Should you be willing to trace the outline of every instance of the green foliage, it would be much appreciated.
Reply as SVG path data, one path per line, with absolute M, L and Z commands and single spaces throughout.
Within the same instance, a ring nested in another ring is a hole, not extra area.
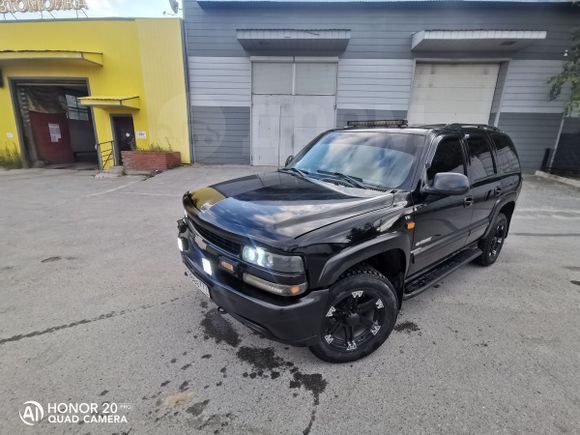
M 153 142 L 148 145 L 145 147 L 141 148 L 137 148 L 136 151 L 147 152 L 171 152 L 172 148 L 170 143 L 166 138 L 168 145 L 167 147 L 163 147 L 157 143 Z
M 549 95 L 551 100 L 558 98 L 561 94 L 563 88 L 568 85 L 570 86 L 571 94 L 565 109 L 566 115 L 569 115 L 580 107 L 580 28 L 572 34 L 573 45 L 568 51 L 568 56 L 562 71 L 558 74 L 550 78 L 548 82 L 551 86 Z
M 14 142 L 2 144 L 0 148 L 0 167 L 11 169 L 21 168 L 22 164 L 18 149 Z

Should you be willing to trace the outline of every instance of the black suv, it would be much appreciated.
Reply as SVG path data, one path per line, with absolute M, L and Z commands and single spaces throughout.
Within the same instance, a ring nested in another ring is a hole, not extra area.
M 285 167 L 275 172 L 244 177 L 186 193 L 182 198 L 186 217 L 178 221 L 178 243 L 187 272 L 198 288 L 225 312 L 267 337 L 290 344 L 308 346 L 317 357 L 330 362 L 352 361 L 370 354 L 384 342 L 394 327 L 402 301 L 420 293 L 462 265 L 473 260 L 486 267 L 496 262 L 506 237 L 522 181 L 517 153 L 509 137 L 494 127 L 475 125 L 447 125 L 407 126 L 404 121 L 360 121 L 349 123 L 349 127 L 327 131 L 316 138 L 295 157 L 289 157 Z

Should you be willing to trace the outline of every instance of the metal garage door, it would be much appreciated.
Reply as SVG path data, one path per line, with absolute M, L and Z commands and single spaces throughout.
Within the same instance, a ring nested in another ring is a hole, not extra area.
M 457 122 L 487 124 L 489 119 L 490 112 L 499 70 L 499 64 L 491 63 L 417 63 L 416 66 L 408 118 L 410 123 L 416 124 L 427 123 L 450 123 Z
M 335 126 L 336 73 L 338 68 L 336 62 L 287 61 L 289 62 L 252 62 L 252 164 L 257 165 L 282 165 L 288 156 L 297 152 L 321 132 Z

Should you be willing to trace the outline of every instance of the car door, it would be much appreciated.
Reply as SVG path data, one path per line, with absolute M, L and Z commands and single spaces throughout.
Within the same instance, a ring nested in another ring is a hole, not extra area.
M 474 242 L 482 236 L 489 225 L 493 209 L 496 201 L 501 194 L 497 166 L 491 142 L 486 132 L 478 129 L 465 129 L 464 141 L 468 156 L 468 178 L 470 179 L 471 193 L 473 200 L 473 212 L 472 221 L 470 227 L 470 232 L 467 243 Z
M 412 251 L 412 263 L 409 269 L 409 274 L 412 275 L 434 264 L 464 247 L 466 242 L 472 217 L 470 196 L 469 192 L 464 195 L 439 195 L 418 193 L 415 203 L 415 228 Z M 423 182 L 430 186 L 436 173 L 449 172 L 460 173 L 466 175 L 466 157 L 460 135 L 446 135 L 437 140 L 436 147 L 431 159 L 427 158 L 428 166 L 423 177 Z

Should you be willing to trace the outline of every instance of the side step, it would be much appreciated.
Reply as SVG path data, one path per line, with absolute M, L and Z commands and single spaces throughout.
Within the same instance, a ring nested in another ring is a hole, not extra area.
M 403 300 L 409 299 L 418 295 L 428 289 L 433 285 L 465 264 L 470 262 L 481 255 L 482 251 L 478 247 L 464 250 L 440 264 L 436 268 L 408 283 L 404 289 Z

